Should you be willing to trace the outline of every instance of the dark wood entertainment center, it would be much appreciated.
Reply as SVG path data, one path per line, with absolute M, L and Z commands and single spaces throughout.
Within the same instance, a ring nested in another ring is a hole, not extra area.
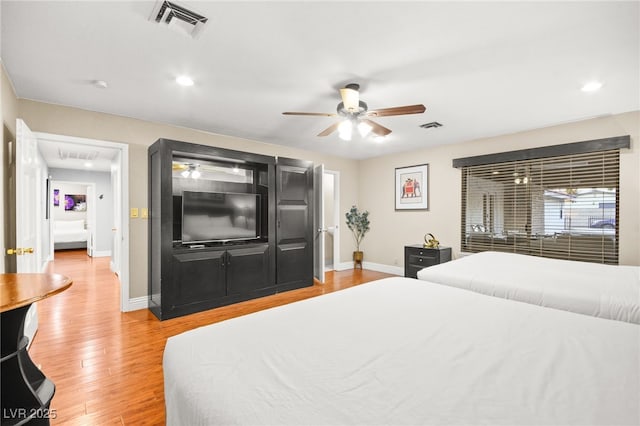
M 149 271 L 149 308 L 154 315 L 162 320 L 298 288 L 313 285 L 313 162 L 268 156 L 166 139 L 160 139 L 149 147 Z M 185 191 L 204 199 L 194 206 L 197 214 L 187 216 Z M 236 194 L 240 197 L 255 193 L 256 202 L 248 207 L 231 200 Z M 216 212 L 206 212 L 207 205 L 217 208 Z

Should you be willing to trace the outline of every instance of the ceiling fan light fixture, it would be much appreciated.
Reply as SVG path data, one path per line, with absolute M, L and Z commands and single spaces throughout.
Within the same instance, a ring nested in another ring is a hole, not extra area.
M 354 83 L 350 83 L 340 90 L 340 94 L 342 99 L 345 110 L 350 113 L 357 113 L 360 107 L 359 92 L 360 85 Z
M 372 126 L 365 122 L 360 122 L 357 127 L 359 132 L 360 136 L 364 138 L 365 137 L 373 130 Z
M 338 127 L 338 130 L 340 139 L 347 141 L 350 141 L 352 137 L 353 129 L 353 123 L 349 120 L 343 120 Z
M 196 169 L 191 172 L 191 178 L 196 179 L 198 179 L 201 175 L 200 171 Z
M 184 178 L 188 178 L 190 174 L 190 173 L 189 169 L 187 169 L 183 171 L 179 174 Z
M 359 107 L 359 92 L 351 88 L 344 88 L 340 89 L 341 97 L 342 97 L 345 109 L 351 112 L 358 111 Z
M 180 85 L 186 87 L 192 86 L 195 84 L 194 83 L 193 79 L 188 76 L 184 75 L 181 75 L 176 78 L 176 82 Z
M 580 89 L 584 92 L 594 92 L 598 90 L 602 87 L 602 83 L 598 81 L 592 81 L 587 83 Z
M 379 135 L 374 137 L 374 141 L 380 143 L 384 142 L 386 140 L 386 136 Z

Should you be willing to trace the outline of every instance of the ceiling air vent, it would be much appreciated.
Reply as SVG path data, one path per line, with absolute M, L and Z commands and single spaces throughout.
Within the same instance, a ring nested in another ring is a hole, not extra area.
M 420 127 L 424 129 L 435 128 L 442 127 L 442 124 L 434 121 L 435 122 L 431 122 L 423 124 L 418 127 Z
M 58 148 L 58 155 L 61 160 L 74 159 L 80 160 L 91 161 L 95 160 L 98 156 L 99 152 L 95 150 L 83 150 L 79 149 L 71 150 L 66 149 Z
M 151 21 L 162 23 L 186 33 L 194 38 L 198 37 L 209 19 L 201 15 L 176 4 L 165 0 L 159 0 L 154 7 L 151 17 Z

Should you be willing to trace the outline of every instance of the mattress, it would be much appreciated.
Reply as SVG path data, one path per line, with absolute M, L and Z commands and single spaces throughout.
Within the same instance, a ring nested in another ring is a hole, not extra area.
M 54 222 L 53 238 L 55 243 L 82 242 L 86 242 L 88 233 L 85 227 L 84 220 L 67 220 L 69 221 L 59 220 Z
M 639 325 L 613 321 L 513 301 L 408 278 L 393 277 L 206 326 L 167 339 L 163 361 L 167 425 L 253 424 L 290 425 L 488 424 L 501 425 L 536 424 L 588 425 L 639 424 L 640 416 Z
M 82 230 L 80 231 L 66 231 L 62 232 L 62 231 L 54 233 L 54 242 L 58 243 L 71 242 L 87 241 L 87 230 Z
M 485 294 L 607 319 L 640 324 L 640 267 L 633 266 L 611 265 L 553 259 L 509 253 L 493 252 L 483 252 L 462 257 L 453 261 L 430 267 L 418 271 L 418 279 L 461 288 Z

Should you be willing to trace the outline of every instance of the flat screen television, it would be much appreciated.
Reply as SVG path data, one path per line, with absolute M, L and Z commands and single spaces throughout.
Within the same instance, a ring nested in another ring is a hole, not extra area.
M 260 194 L 245 193 L 205 192 L 183 191 L 182 196 L 182 244 L 216 242 L 236 240 L 243 240 L 256 239 L 260 237 Z

